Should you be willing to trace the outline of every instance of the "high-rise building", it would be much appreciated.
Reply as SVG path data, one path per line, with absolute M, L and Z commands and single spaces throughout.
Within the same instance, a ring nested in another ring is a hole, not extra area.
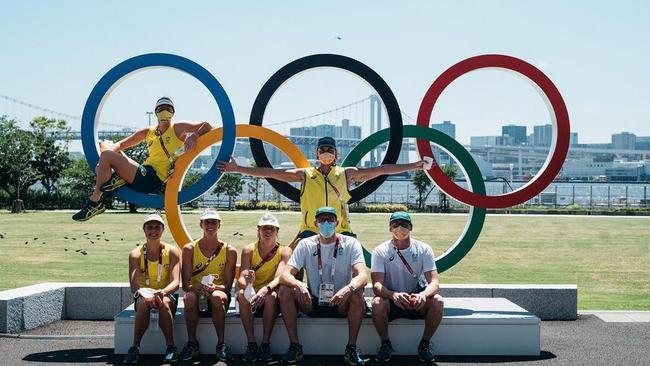
M 579 144 L 578 135 L 578 133 L 576 132 L 571 132 L 570 135 L 570 146 L 575 146 Z
M 550 146 L 553 139 L 553 125 L 549 124 L 534 126 L 533 131 L 533 146 Z
M 516 145 L 525 144 L 527 141 L 527 126 L 522 126 L 514 125 L 510 125 L 502 126 L 502 136 L 505 138 L 511 138 L 505 141 L 512 141 L 512 144 Z
M 470 136 L 470 146 L 473 147 L 498 146 L 504 146 L 507 139 L 502 136 Z
M 431 128 L 435 129 L 442 132 L 455 139 L 455 124 L 454 124 L 450 121 L 443 121 L 443 123 L 433 124 L 431 124 Z
M 636 137 L 635 148 L 637 150 L 650 150 L 650 136 L 638 136 Z
M 616 134 L 612 134 L 611 138 L 612 148 L 617 149 L 634 150 L 636 141 L 636 135 L 632 133 L 628 132 L 623 132 Z

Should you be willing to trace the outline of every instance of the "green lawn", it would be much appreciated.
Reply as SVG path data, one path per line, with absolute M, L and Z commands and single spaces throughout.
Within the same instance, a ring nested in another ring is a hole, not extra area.
M 440 275 L 443 283 L 537 284 L 577 284 L 579 291 L 578 305 L 580 309 L 650 310 L 650 217 L 533 216 L 512 216 L 494 215 L 487 218 L 481 237 L 470 253 L 456 266 Z M 143 239 L 141 225 L 144 214 L 106 213 L 85 223 L 72 222 L 69 212 L 46 212 L 11 214 L 5 211 L 0 213 L 0 266 L 0 290 L 42 282 L 64 281 L 85 282 L 127 282 L 127 252 Z M 414 214 L 414 237 L 432 244 L 436 255 L 444 252 L 456 239 L 466 222 L 466 215 L 446 215 Z M 255 227 L 261 212 L 223 212 L 222 239 L 239 248 L 255 239 Z M 363 244 L 370 250 L 389 237 L 386 214 L 352 214 L 353 226 Z M 294 236 L 298 226 L 299 214 L 282 212 L 277 214 L 282 226 L 280 237 L 285 244 Z M 200 234 L 198 223 L 199 212 L 186 212 L 183 217 L 193 237 Z M 163 240 L 171 242 L 171 237 L 167 231 Z M 233 235 L 236 231 L 244 235 Z

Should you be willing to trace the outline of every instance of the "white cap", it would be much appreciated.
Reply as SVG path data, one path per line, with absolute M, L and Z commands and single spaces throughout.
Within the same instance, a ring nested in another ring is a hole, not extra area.
M 144 218 L 144 223 L 150 222 L 151 221 L 155 221 L 159 222 L 164 225 L 165 225 L 163 218 L 158 214 L 156 213 L 148 215 Z
M 174 105 L 172 101 L 169 97 L 161 97 L 161 98 L 157 100 L 155 107 L 156 108 L 157 108 L 162 105 L 169 105 L 173 107 L 174 107 Z
M 221 218 L 219 214 L 216 210 L 212 209 L 206 209 L 203 213 L 200 219 L 202 221 L 208 219 L 215 219 L 221 221 Z
M 279 222 L 278 221 L 276 217 L 270 213 L 265 213 L 260 219 L 258 223 L 258 226 L 267 226 L 267 225 L 271 226 L 275 226 L 276 228 L 280 228 Z

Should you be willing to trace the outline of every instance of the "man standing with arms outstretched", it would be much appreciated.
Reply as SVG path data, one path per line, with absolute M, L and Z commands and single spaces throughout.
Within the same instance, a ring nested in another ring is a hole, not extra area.
M 270 178 L 285 182 L 301 182 L 300 204 L 302 216 L 300 229 L 296 239 L 290 246 L 294 248 L 299 239 L 316 235 L 319 231 L 315 224 L 315 213 L 318 208 L 324 206 L 333 207 L 336 211 L 338 221 L 336 232 L 341 234 L 355 236 L 350 226 L 347 204 L 350 198 L 349 187 L 355 182 L 363 182 L 384 175 L 396 174 L 416 169 L 423 169 L 424 161 L 407 164 L 388 164 L 371 168 L 341 167 L 336 164 L 338 157 L 338 152 L 335 141 L 332 137 L 319 138 L 316 154 L 319 163 L 318 167 L 286 169 L 279 169 L 260 167 L 243 167 L 236 164 L 232 157 L 229 162 L 221 161 L 217 163 L 220 170 L 224 172 L 233 172 L 257 177 Z

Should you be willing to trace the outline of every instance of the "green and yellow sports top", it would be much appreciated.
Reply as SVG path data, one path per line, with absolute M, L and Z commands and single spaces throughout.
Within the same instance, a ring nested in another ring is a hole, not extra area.
M 153 167 L 159 179 L 163 182 L 167 180 L 172 162 L 161 145 L 161 138 L 169 155 L 172 157 L 176 150 L 185 143 L 177 137 L 174 131 L 174 124 L 171 122 L 169 128 L 159 137 L 156 132 L 157 130 L 157 126 L 149 128 L 145 140 L 148 147 L 148 156 L 143 165 L 147 165 Z
M 324 176 L 321 171 L 314 167 L 307 168 L 305 171 L 305 181 L 301 188 L 300 207 L 301 207 L 302 217 L 300 232 L 308 230 L 318 233 L 319 229 L 314 224 L 316 210 L 321 207 L 328 206 L 335 208 L 337 212 L 337 216 L 339 223 L 336 228 L 337 233 L 351 231 L 349 224 L 347 208 L 345 206 L 351 197 L 348 190 L 346 173 L 344 168 L 334 165 L 328 174 Z M 329 179 L 329 184 L 325 181 Z

